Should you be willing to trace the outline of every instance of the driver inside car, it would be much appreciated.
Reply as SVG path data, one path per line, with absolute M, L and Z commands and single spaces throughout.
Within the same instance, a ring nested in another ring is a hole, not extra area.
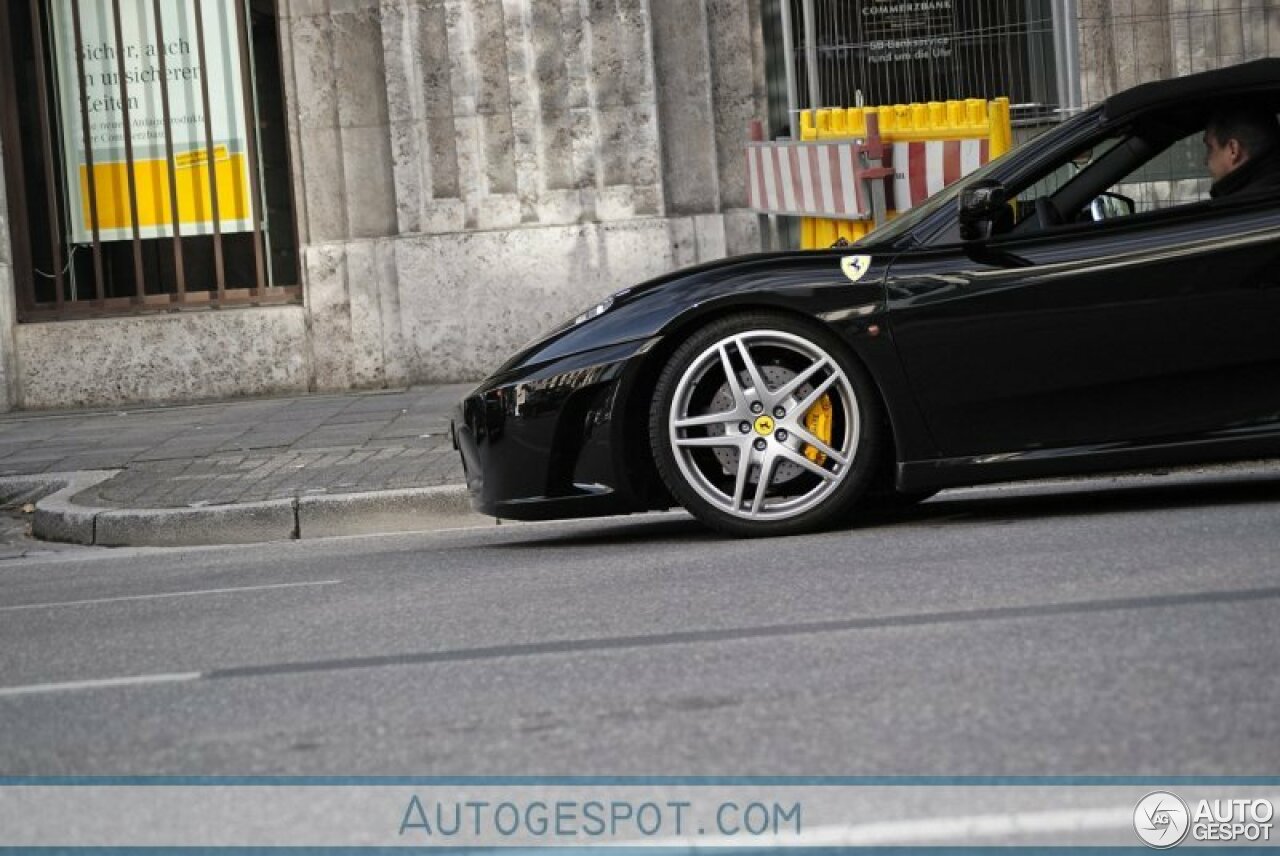
M 1280 189 L 1280 127 L 1275 114 L 1255 108 L 1235 107 L 1215 114 L 1206 128 L 1203 139 L 1205 147 L 1205 163 L 1214 181 L 1210 191 L 1211 197 L 1216 198 L 1242 193 L 1275 192 Z

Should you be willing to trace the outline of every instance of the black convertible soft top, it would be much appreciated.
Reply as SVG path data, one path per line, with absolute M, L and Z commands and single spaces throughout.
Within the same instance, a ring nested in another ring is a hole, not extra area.
M 1103 109 L 1104 118 L 1108 121 L 1122 118 L 1155 107 L 1182 102 L 1193 102 L 1225 97 L 1231 98 L 1270 90 L 1280 95 L 1280 58 L 1268 58 L 1167 80 L 1143 84 L 1115 95 L 1105 101 Z

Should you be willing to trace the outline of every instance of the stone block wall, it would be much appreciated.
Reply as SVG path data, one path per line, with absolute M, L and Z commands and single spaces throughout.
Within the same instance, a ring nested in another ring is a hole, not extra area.
M 314 388 L 336 389 L 475 378 L 494 366 L 511 350 L 603 294 L 684 264 L 760 248 L 756 217 L 745 210 L 744 144 L 748 119 L 764 113 L 763 49 L 757 3 L 744 0 L 291 0 L 281 3 L 281 28 L 295 157 Z
M 19 358 L 20 405 L 27 408 L 100 407 L 133 402 L 162 402 L 306 392 L 311 371 L 304 309 L 296 305 L 21 324 L 15 328 L 16 348 Z
M 434 234 L 635 218 L 664 214 L 652 57 L 643 0 L 573 1 L 552 0 L 404 0 L 380 6 L 385 100 L 389 105 L 390 170 L 394 181 L 395 233 Z
M 1280 55 L 1280 6 L 1271 0 L 1219 0 L 1210 3 L 1199 0 L 1078 0 L 1080 59 L 1083 101 L 1087 105 L 1101 101 L 1110 95 L 1140 83 L 1198 72 L 1264 57 Z

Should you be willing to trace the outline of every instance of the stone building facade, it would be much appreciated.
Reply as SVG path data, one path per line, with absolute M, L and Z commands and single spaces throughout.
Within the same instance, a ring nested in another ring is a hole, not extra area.
M 17 324 L 5 205 L 0 214 L 0 406 L 38 408 L 376 387 L 477 378 L 531 338 L 613 290 L 685 265 L 760 248 L 758 217 L 745 210 L 743 141 L 749 119 L 763 113 L 764 65 L 758 6 L 753 0 L 280 0 L 276 6 L 292 168 L 303 297 L 301 304 L 154 313 Z
M 1077 4 L 1080 84 L 1083 104 L 1093 104 L 1112 94 L 1144 82 L 1175 77 L 1280 54 L 1280 3 L 1275 0 L 1220 0 L 1211 3 L 1200 0 L 1072 0 Z
M 761 218 L 746 209 L 744 142 L 749 119 L 768 115 L 766 54 L 761 0 L 276 0 L 302 301 L 280 305 L 173 311 L 19 323 L 8 226 L 11 216 L 0 180 L 0 408 L 46 408 L 395 386 L 478 378 L 524 342 L 609 292 L 684 265 L 762 248 Z M 1273 0 L 1233 0 L 1209 33 L 1188 11 L 1188 0 L 1077 0 L 1082 89 L 1086 102 L 1133 83 L 1271 52 L 1280 15 Z

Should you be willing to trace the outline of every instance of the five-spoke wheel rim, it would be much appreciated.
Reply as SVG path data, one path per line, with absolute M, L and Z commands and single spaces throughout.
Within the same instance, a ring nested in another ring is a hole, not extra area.
M 852 385 L 834 357 L 804 337 L 777 330 L 754 330 L 727 335 L 700 353 L 680 376 L 667 418 L 672 453 L 688 486 L 715 508 L 742 520 L 765 521 L 790 519 L 810 511 L 832 496 L 844 483 L 852 468 L 860 432 L 859 411 Z

